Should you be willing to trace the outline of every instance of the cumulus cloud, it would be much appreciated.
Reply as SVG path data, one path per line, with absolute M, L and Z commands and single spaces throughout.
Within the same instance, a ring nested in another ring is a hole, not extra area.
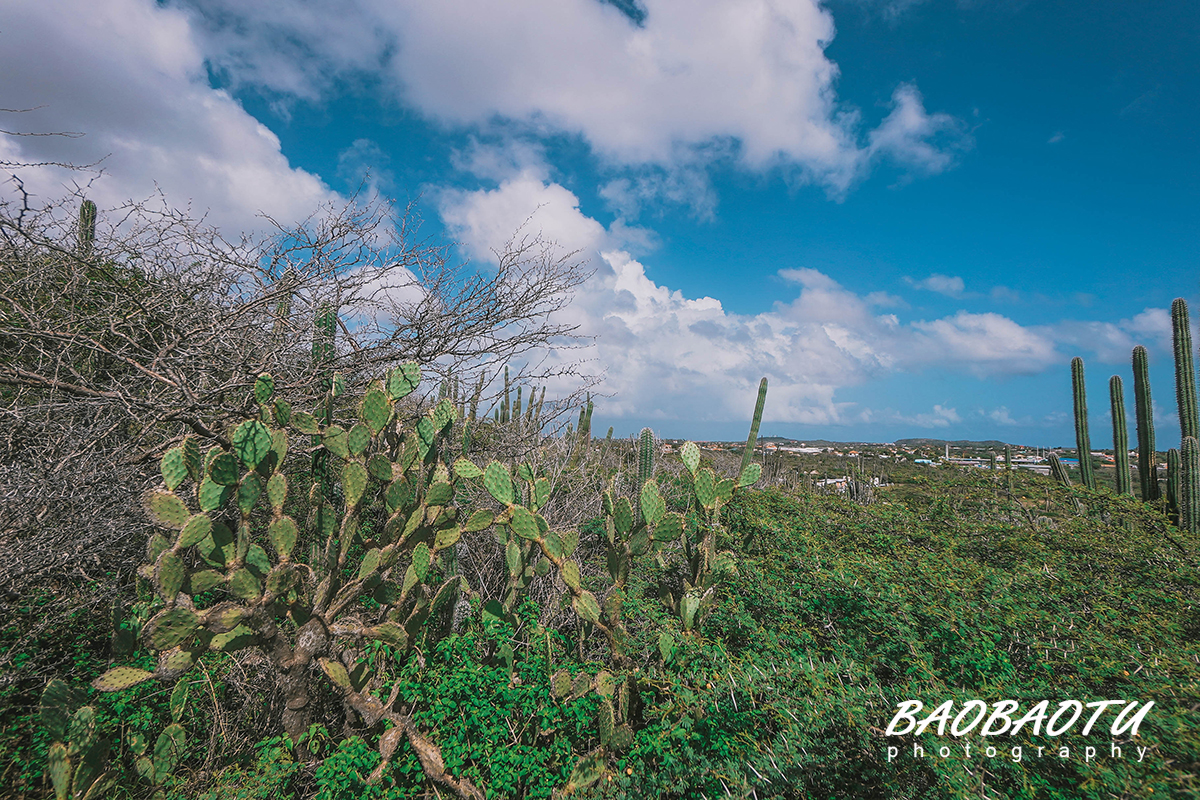
M 614 233 L 580 211 L 575 194 L 528 171 L 503 182 L 494 189 L 445 192 L 441 198 L 441 214 L 471 253 L 484 258 L 505 242 L 518 225 L 558 240 L 563 247 L 591 256 L 595 272 L 563 317 L 596 341 L 581 355 L 607 367 L 602 390 L 616 395 L 604 404 L 607 415 L 720 420 L 741 417 L 761 375 L 771 380 L 770 421 L 822 424 L 860 420 L 863 409 L 836 399 L 837 390 L 899 371 L 916 372 L 928 369 L 966 371 L 982 377 L 1041 371 L 1063 360 L 1047 329 L 1022 326 L 1000 315 L 963 312 L 938 320 L 903 322 L 893 313 L 879 313 L 887 295 L 854 293 L 824 271 L 794 266 L 777 272 L 785 290 L 771 309 L 755 314 L 733 314 L 713 297 L 688 297 L 652 279 L 643 263 L 614 241 Z M 940 427 L 959 421 L 957 410 L 942 404 L 917 424 Z
M 887 117 L 873 131 L 863 124 L 860 113 L 839 103 L 834 86 L 840 70 L 824 53 L 835 32 L 832 15 L 814 0 L 646 0 L 640 22 L 613 5 L 595 0 L 531 0 L 513 5 L 476 0 L 395 3 L 391 0 L 336 0 L 329 4 L 301 4 L 280 0 L 245 5 L 229 0 L 176 0 L 194 14 L 211 61 L 225 74 L 280 97 L 319 97 L 337 77 L 365 73 L 431 119 L 470 130 L 485 130 L 502 120 L 540 136 L 555 133 L 582 137 L 610 168 L 633 170 L 627 185 L 613 183 L 610 193 L 617 203 L 658 192 L 667 199 L 695 176 L 673 177 L 718 160 L 732 160 L 750 170 L 784 167 L 840 196 L 874 164 L 887 159 L 913 174 L 931 174 L 950 167 L 957 149 L 969 142 L 959 123 L 947 114 L 926 112 L 918 89 L 905 83 L 895 90 Z M 705 201 L 695 207 L 702 216 L 712 203 Z
M 69 0 L 7 4 L 0 36 L 0 74 L 11 77 L 4 84 L 4 106 L 39 109 L 9 118 L 3 127 L 42 131 L 80 131 L 84 137 L 0 137 L 0 159 L 25 163 L 51 161 L 85 164 L 100 160 L 105 173 L 87 192 L 103 209 L 131 198 L 144 199 L 161 189 L 168 202 L 180 208 L 191 202 L 196 213 L 208 212 L 210 222 L 239 230 L 262 224 L 255 216 L 261 209 L 285 223 L 304 218 L 321 202 L 336 197 L 317 176 L 290 166 L 275 135 L 249 115 L 228 93 L 209 87 L 204 57 L 185 14 L 145 0 L 114 0 L 100 4 Z M 82 174 L 49 167 L 19 170 L 27 186 L 42 197 L 56 197 Z

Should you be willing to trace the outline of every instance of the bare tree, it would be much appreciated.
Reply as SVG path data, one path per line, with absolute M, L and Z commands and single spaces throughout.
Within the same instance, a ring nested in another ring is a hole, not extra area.
M 468 386 L 480 370 L 492 377 L 506 362 L 517 362 L 523 379 L 543 382 L 568 374 L 582 390 L 589 380 L 576 363 L 547 368 L 537 352 L 579 346 L 575 328 L 552 320 L 588 275 L 580 261 L 537 236 L 515 237 L 492 264 L 476 267 L 451 261 L 449 248 L 418 240 L 412 208 L 397 213 L 387 203 L 351 201 L 342 207 L 325 207 L 291 228 L 268 218 L 272 234 L 231 239 L 164 204 L 132 203 L 100 214 L 101 229 L 81 247 L 80 195 L 34 209 L 18 183 L 15 194 L 0 200 L 0 584 L 20 593 L 32 580 L 76 579 L 133 567 L 146 535 L 136 499 L 152 480 L 157 456 L 187 433 L 224 445 L 230 426 L 257 413 L 251 386 L 261 371 L 275 375 L 278 396 L 301 409 L 315 406 L 332 371 L 343 373 L 348 383 L 364 384 L 395 364 L 414 359 L 445 375 L 458 374 Z M 339 328 L 331 339 L 315 333 L 317 317 L 333 311 Z

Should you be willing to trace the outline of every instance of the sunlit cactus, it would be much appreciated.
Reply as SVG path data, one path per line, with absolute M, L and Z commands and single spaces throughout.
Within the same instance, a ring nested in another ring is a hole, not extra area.
M 755 409 L 740 468 L 740 473 L 744 472 L 752 460 L 754 449 L 757 443 L 758 434 L 764 408 L 768 385 L 767 377 L 763 377 L 760 382 Z
M 1181 437 L 1200 438 L 1200 421 L 1197 416 L 1197 402 L 1196 379 L 1188 310 L 1187 304 L 1183 298 L 1176 298 L 1173 303 L 1171 312 L 1175 369 L 1176 392 L 1181 432 Z
M 1091 457 L 1085 382 L 1083 360 L 1076 356 L 1071 363 L 1075 429 L 1081 483 L 1090 489 L 1096 489 L 1094 470 Z
M 1160 495 L 1157 458 L 1150 386 L 1148 374 L 1148 360 L 1146 348 L 1138 344 L 1133 350 L 1132 355 L 1135 395 L 1136 426 L 1138 441 L 1138 466 L 1141 496 L 1144 501 L 1151 501 L 1159 499 Z
M 1180 460 L 1178 497 L 1180 528 L 1194 535 L 1200 532 L 1200 450 L 1196 438 L 1188 436 L 1183 438 L 1180 451 Z
M 1110 395 L 1113 430 L 1113 442 L 1115 469 L 1115 489 L 1118 494 L 1132 495 L 1132 487 L 1128 449 L 1128 439 L 1122 382 L 1120 377 L 1115 375 L 1110 378 Z

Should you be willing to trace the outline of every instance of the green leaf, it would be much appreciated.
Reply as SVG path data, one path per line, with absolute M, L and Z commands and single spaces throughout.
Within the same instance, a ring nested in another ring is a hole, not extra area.
M 270 452 L 272 445 L 271 433 L 263 423 L 257 420 L 247 420 L 238 426 L 232 437 L 233 450 L 244 465 L 249 469 L 254 469 Z
M 700 460 L 700 451 L 697 445 L 693 442 L 688 441 L 681 447 L 681 457 L 683 462 L 689 471 L 694 476 L 699 466 Z
M 627 498 L 623 497 L 616 502 L 613 517 L 614 524 L 616 531 L 620 534 L 626 534 L 632 529 L 633 523 L 633 514 L 631 504 Z
M 702 506 L 708 509 L 712 508 L 715 502 L 716 497 L 715 488 L 715 475 L 712 470 L 706 468 L 698 473 L 695 480 L 694 489 L 697 500 Z
M 665 512 L 665 502 L 661 496 L 656 482 L 652 480 L 647 480 L 642 487 L 640 495 L 640 503 L 643 519 L 650 525 L 656 524 Z
M 567 560 L 562 563 L 560 574 L 565 584 L 572 590 L 580 590 L 580 570 L 577 562 L 571 560 Z
M 239 484 L 237 495 L 237 504 L 240 512 L 244 515 L 248 515 L 263 492 L 263 481 L 257 473 L 248 473 Z
M 652 536 L 653 540 L 657 542 L 669 542 L 678 540 L 682 534 L 684 526 L 684 520 L 682 516 L 674 511 L 663 516 L 659 522 L 655 527 Z
M 435 430 L 439 432 L 443 431 L 446 427 L 453 423 L 457 417 L 457 411 L 455 406 L 449 398 L 443 398 L 433 410 L 433 422 Z
M 393 481 L 393 467 L 391 462 L 383 454 L 377 453 L 369 458 L 367 465 L 368 472 L 376 479 L 386 483 Z
M 207 569 L 209 570 L 202 570 L 191 573 L 188 578 L 188 593 L 194 595 L 199 594 L 210 590 L 224 583 L 225 578 L 223 574 L 215 570 Z
M 280 513 L 286 500 L 288 486 L 286 477 L 281 472 L 277 472 L 268 480 L 266 489 L 268 502 L 276 514 Z
M 515 578 L 520 575 L 524 567 L 520 547 L 513 541 L 509 541 L 506 546 L 506 562 L 510 576 Z
M 443 481 L 435 483 L 427 490 L 425 501 L 428 506 L 444 506 L 450 503 L 453 499 L 454 495 L 454 491 L 452 487 L 449 483 Z
M 273 405 L 273 411 L 275 422 L 278 426 L 285 427 L 289 425 L 292 415 L 292 405 L 285 400 L 277 399 Z
M 198 443 L 195 437 L 190 435 L 185 437 L 180 447 L 186 469 L 193 481 L 199 482 L 203 476 L 203 461 L 200 452 Z
M 259 544 L 250 544 L 248 549 L 245 562 L 260 579 L 265 577 L 271 570 L 272 565 L 264 549 Z

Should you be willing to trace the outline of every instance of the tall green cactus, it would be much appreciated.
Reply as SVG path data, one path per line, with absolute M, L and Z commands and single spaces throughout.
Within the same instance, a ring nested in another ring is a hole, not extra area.
M 1081 358 L 1075 357 L 1071 362 L 1075 428 L 1080 475 L 1082 484 L 1091 490 L 1096 488 L 1095 478 L 1091 455 L 1088 427 L 1084 366 Z
M 1167 512 L 1178 525 L 1180 521 L 1181 474 L 1181 455 L 1178 449 L 1172 448 L 1167 451 L 1167 487 L 1166 498 Z
M 1132 361 L 1134 377 L 1136 423 L 1138 442 L 1138 463 L 1139 479 L 1142 499 L 1147 502 L 1159 499 L 1161 495 L 1158 477 L 1158 468 L 1150 386 L 1148 372 L 1148 358 L 1146 348 L 1138 344 L 1132 351 Z
M 637 484 L 639 493 L 646 482 L 653 479 L 654 469 L 654 438 L 653 431 L 648 427 L 644 427 L 639 434 L 638 457 L 638 475 Z
M 510 379 L 509 368 L 506 364 L 504 375 L 504 398 L 501 405 L 500 420 L 501 424 L 507 424 L 510 420 L 511 409 L 510 398 Z
M 1005 472 L 1012 472 L 1013 468 L 1013 458 L 1011 445 L 1006 444 L 1004 449 L 1005 459 Z
M 1196 438 L 1188 436 L 1183 438 L 1180 453 L 1179 486 L 1178 495 L 1180 528 L 1194 535 L 1200 532 L 1200 450 Z
M 744 473 L 753 458 L 754 449 L 756 445 L 767 392 L 768 384 L 767 378 L 763 377 L 760 382 L 755 409 L 742 460 L 739 474 Z
M 97 206 L 93 201 L 85 199 L 81 204 L 79 212 L 78 245 L 78 252 L 80 256 L 85 258 L 91 255 L 95 239 L 95 232 L 97 213 Z
M 1196 378 L 1187 304 L 1183 298 L 1176 298 L 1172 305 L 1172 321 L 1176 390 L 1181 432 L 1181 437 L 1200 438 L 1200 420 L 1197 415 L 1197 401 Z
M 1110 378 L 1110 395 L 1113 430 L 1113 442 L 1115 469 L 1115 489 L 1118 494 L 1133 495 L 1128 450 L 1128 438 L 1122 379 L 1115 375 Z
M 1057 453 L 1050 453 L 1049 458 L 1050 474 L 1053 479 L 1061 485 L 1066 486 L 1071 486 L 1071 481 L 1068 473 Z

